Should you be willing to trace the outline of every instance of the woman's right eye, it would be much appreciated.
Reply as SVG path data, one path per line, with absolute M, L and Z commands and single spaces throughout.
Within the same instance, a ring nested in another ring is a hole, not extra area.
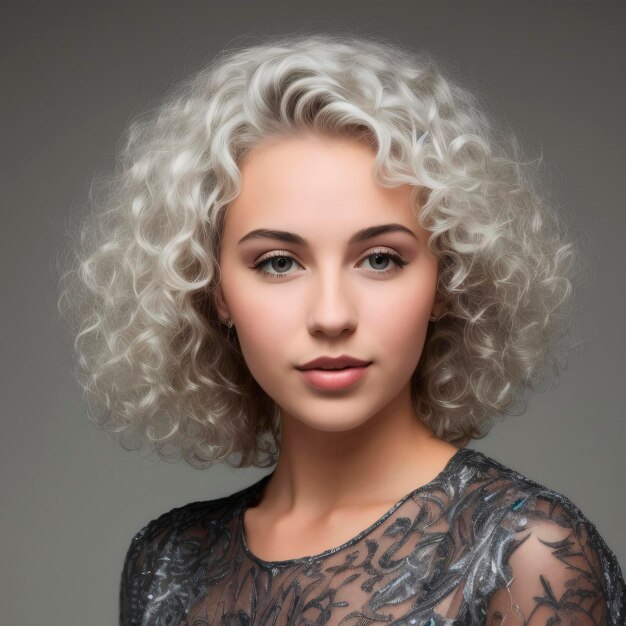
M 267 257 L 254 265 L 255 269 L 264 275 L 268 276 L 281 278 L 289 274 L 279 271 L 285 269 L 286 266 L 288 270 L 290 263 L 296 263 L 294 258 L 283 253 L 279 253 Z M 261 268 L 270 262 L 272 263 L 271 267 L 279 272 L 277 273 L 269 272 Z

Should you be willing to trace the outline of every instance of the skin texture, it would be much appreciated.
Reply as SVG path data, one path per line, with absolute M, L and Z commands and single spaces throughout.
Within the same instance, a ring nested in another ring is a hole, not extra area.
M 419 227 L 411 203 L 412 186 L 385 188 L 375 182 L 371 170 L 376 154 L 366 145 L 353 139 L 312 135 L 276 139 L 254 149 L 241 166 L 242 191 L 228 209 L 220 257 L 221 281 L 215 295 L 219 316 L 233 320 L 246 363 L 257 382 L 281 407 L 282 425 L 281 457 L 257 507 L 246 510 L 244 521 L 249 546 L 259 557 L 271 560 L 294 558 L 331 548 L 366 528 L 404 495 L 435 478 L 458 448 L 438 438 L 419 419 L 411 405 L 410 380 L 422 353 L 430 315 L 440 315 L 444 303 L 437 293 L 438 259 L 427 251 L 428 232 Z M 372 362 L 363 378 L 349 388 L 335 393 L 311 388 L 295 367 L 321 355 L 339 356 L 343 353 Z M 400 232 L 391 232 L 348 246 L 349 237 L 362 228 L 390 223 L 405 225 L 416 237 Z M 249 231 L 261 228 L 294 232 L 308 241 L 306 246 L 260 237 L 237 243 Z M 272 274 L 267 277 L 253 266 L 277 251 L 285 258 L 265 261 L 260 268 Z M 375 256 L 383 251 L 398 255 L 407 263 L 400 269 L 392 258 Z

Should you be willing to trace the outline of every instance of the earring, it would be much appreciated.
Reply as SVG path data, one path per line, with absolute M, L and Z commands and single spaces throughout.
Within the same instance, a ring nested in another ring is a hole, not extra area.
M 229 329 L 232 328 L 233 324 L 234 323 L 232 319 L 228 320 L 226 320 L 220 317 L 220 320 L 225 324 L 226 324 Z

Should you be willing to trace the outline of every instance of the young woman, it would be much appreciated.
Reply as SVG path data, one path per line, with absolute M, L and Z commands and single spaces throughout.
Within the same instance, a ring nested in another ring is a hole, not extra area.
M 103 212 L 95 212 L 84 228 L 78 267 L 66 276 L 68 292 L 82 325 L 77 340 L 87 390 L 104 406 L 96 422 L 122 436 L 150 440 L 164 457 L 179 455 L 198 468 L 222 460 L 237 466 L 276 467 L 263 479 L 231 496 L 181 506 L 151 521 L 133 537 L 123 566 L 119 619 L 122 625 L 311 624 L 413 624 L 423 626 L 502 624 L 625 624 L 626 588 L 617 560 L 592 523 L 571 499 L 464 445 L 486 434 L 494 415 L 507 412 L 555 364 L 555 343 L 566 331 L 576 250 L 562 239 L 558 218 L 536 191 L 513 138 L 498 133 L 471 94 L 445 77 L 431 57 L 372 40 L 319 35 L 290 37 L 225 53 L 178 89 L 151 118 L 134 123 Z

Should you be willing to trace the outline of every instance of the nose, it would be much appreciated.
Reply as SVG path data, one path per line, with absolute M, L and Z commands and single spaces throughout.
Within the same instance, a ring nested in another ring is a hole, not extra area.
M 329 269 L 323 272 L 319 272 L 315 280 L 311 282 L 312 288 L 307 326 L 311 334 L 322 334 L 332 337 L 337 336 L 347 330 L 351 332 L 357 327 L 357 315 L 350 287 L 347 281 L 340 272 Z

